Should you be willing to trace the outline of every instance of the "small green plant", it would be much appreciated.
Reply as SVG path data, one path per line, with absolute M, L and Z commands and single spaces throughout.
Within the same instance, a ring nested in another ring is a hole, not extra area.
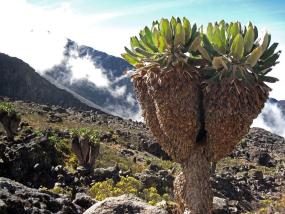
M 80 128 L 81 129 L 73 130 L 72 133 L 72 137 L 71 148 L 73 152 L 77 155 L 77 157 L 79 164 L 91 172 L 92 172 L 95 161 L 99 154 L 100 147 L 99 136 L 98 132 L 91 131 L 90 129 Z
M 117 183 L 115 184 L 112 179 L 109 179 L 105 181 L 96 183 L 90 188 L 89 192 L 91 196 L 97 200 L 103 200 L 108 197 L 117 196 L 125 194 L 133 194 L 138 195 L 139 191 L 142 187 L 142 183 L 138 180 L 132 177 L 121 177 L 121 180 Z
M 147 189 L 144 189 L 143 192 L 143 198 L 151 205 L 155 205 L 163 200 L 169 200 L 169 195 L 167 194 L 162 195 L 164 196 L 159 195 L 156 188 L 155 187 L 151 187 Z
M 88 128 L 80 128 L 76 129 L 72 129 L 71 131 L 71 135 L 74 136 L 80 136 L 85 137 L 83 136 L 88 136 L 90 140 L 93 140 L 91 141 L 99 143 L 100 141 L 100 135 L 99 131 L 95 130 L 95 131 Z
M 76 155 L 72 153 L 70 156 L 68 156 L 67 160 L 65 162 L 65 167 L 68 171 L 73 173 L 75 172 L 77 167 L 78 167 L 78 160 Z
M 4 102 L 0 102 L 0 110 L 10 113 L 15 112 L 15 110 L 12 104 L 10 103 Z
M 140 181 L 133 177 L 121 177 L 120 181 L 116 183 L 111 179 L 102 182 L 98 182 L 96 183 L 90 188 L 89 193 L 92 197 L 99 201 L 103 200 L 108 197 L 112 197 L 121 195 L 126 194 L 133 194 L 146 200 L 149 204 L 154 205 L 155 205 L 163 200 L 169 201 L 169 195 L 167 194 L 162 195 L 164 196 L 159 195 L 157 190 L 155 187 L 151 187 L 147 189 L 142 190 L 143 185 Z
M 61 153 L 65 155 L 65 156 L 70 155 L 71 151 L 71 146 L 70 148 L 69 140 L 64 138 L 59 137 L 56 133 L 52 133 L 48 138 L 52 143 L 54 143 L 56 150 Z

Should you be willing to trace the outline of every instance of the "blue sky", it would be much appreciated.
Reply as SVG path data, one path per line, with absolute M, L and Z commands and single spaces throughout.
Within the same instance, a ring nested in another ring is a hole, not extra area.
M 281 39 L 285 38 L 285 0 L 220 0 L 179 0 L 175 1 L 159 0 L 142 0 L 138 1 L 128 0 L 108 0 L 104 1 L 96 0 L 72 0 L 68 1 L 48 0 L 28 0 L 28 2 L 43 8 L 48 8 L 57 7 L 62 4 L 66 3 L 75 14 L 79 14 L 83 16 L 102 15 L 106 15 L 105 18 L 96 23 L 97 26 L 106 27 L 114 27 L 129 30 L 131 36 L 131 33 L 136 32 L 145 25 L 149 25 L 154 20 L 159 19 L 162 17 L 181 16 L 186 16 L 193 22 L 200 24 L 206 25 L 207 23 L 223 19 L 227 21 L 234 21 L 238 20 L 245 24 L 251 21 L 261 29 L 265 29 L 272 33 L 273 39 L 274 39 L 282 43 Z
M 154 19 L 158 19 L 162 17 L 179 16 L 186 16 L 195 21 L 201 23 L 205 23 L 210 21 L 224 19 L 229 21 L 238 20 L 245 22 L 252 21 L 259 24 L 274 22 L 276 25 L 280 25 L 284 24 L 285 12 L 285 1 L 279 0 L 209 0 L 182 0 L 178 1 L 148 0 L 135 1 L 131 0 L 108 0 L 104 1 L 92 0 L 73 0 L 69 1 L 47 0 L 29 0 L 30 3 L 43 7 L 50 6 L 54 6 L 64 2 L 69 3 L 74 10 L 79 13 L 90 14 L 114 12 L 120 12 L 125 13 L 111 21 L 112 24 L 117 23 L 121 24 L 123 26 L 128 25 L 145 25 L 150 23 Z
M 103 1 L 95 0 L 71 0 L 67 1 L 51 0 L 0 0 L 0 27 L 1 31 L 0 50 L 9 54 L 21 58 L 29 63 L 38 70 L 43 70 L 50 67 L 62 59 L 62 49 L 64 45 L 63 38 L 70 38 L 81 44 L 92 46 L 96 49 L 118 56 L 124 51 L 123 49 L 129 42 L 129 37 L 138 34 L 139 30 L 146 25 L 150 25 L 153 20 L 163 17 L 179 16 L 181 17 L 186 16 L 193 22 L 205 25 L 209 22 L 218 21 L 222 19 L 229 21 L 234 21 L 238 20 L 245 24 L 251 21 L 260 29 L 267 29 L 272 35 L 272 40 L 280 42 L 280 49 L 285 50 L 285 1 L 279 0 L 189 0 L 172 1 L 164 0 L 112 0 L 114 1 L 107 0 Z M 273 86 L 274 89 L 272 95 L 279 99 L 285 99 L 285 53 L 281 55 L 281 63 L 274 70 L 272 74 L 278 77 L 281 81 Z

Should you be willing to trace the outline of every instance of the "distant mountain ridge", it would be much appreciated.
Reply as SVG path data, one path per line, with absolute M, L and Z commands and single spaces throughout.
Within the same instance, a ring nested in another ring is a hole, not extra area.
M 6 96 L 15 99 L 26 101 L 30 101 L 42 104 L 57 105 L 67 108 L 70 107 L 74 107 L 78 109 L 86 110 L 90 110 L 92 109 L 98 112 L 103 113 L 103 111 L 90 106 L 76 98 L 65 90 L 57 88 L 57 87 L 41 76 L 29 65 L 20 59 L 6 55 L 7 54 L 0 53 L 0 96 Z
M 132 117 L 132 115 L 137 113 L 139 109 L 138 104 L 134 96 L 132 84 L 130 78 L 125 76 L 124 72 L 133 68 L 130 64 L 121 58 L 109 55 L 105 53 L 83 45 L 79 45 L 75 42 L 71 40 L 68 40 L 64 52 L 64 58 L 61 63 L 46 71 L 44 75 L 58 84 L 63 86 L 96 104 L 102 108 L 114 113 L 113 114 L 128 118 Z M 74 56 L 74 52 L 78 54 L 76 57 L 83 59 L 87 57 L 90 59 L 96 68 L 101 69 L 102 73 L 107 77 L 110 84 L 106 87 L 99 87 L 89 80 L 85 79 L 73 80 L 72 68 L 69 67 L 69 60 Z M 114 92 L 118 90 L 124 91 L 118 95 Z

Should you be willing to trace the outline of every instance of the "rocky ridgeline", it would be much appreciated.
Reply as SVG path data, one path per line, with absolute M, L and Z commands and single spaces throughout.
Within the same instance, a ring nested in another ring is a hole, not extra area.
M 19 133 L 14 141 L 9 141 L 1 130 L 0 133 L 0 213 L 84 213 L 178 213 L 176 206 L 169 206 L 168 201 L 162 201 L 155 206 L 151 206 L 141 199 L 133 195 L 126 195 L 108 198 L 102 202 L 98 202 L 88 194 L 91 185 L 110 179 L 117 183 L 123 177 L 133 177 L 142 183 L 141 190 L 155 186 L 160 195 L 167 193 L 172 198 L 172 185 L 175 177 L 180 170 L 152 139 L 144 124 L 92 111 L 78 111 L 72 108 L 66 109 L 56 106 L 47 106 L 17 101 L 13 104 L 22 115 L 23 121 L 20 126 Z M 253 128 L 231 155 L 217 164 L 216 174 L 211 178 L 214 192 L 214 213 L 240 213 L 253 211 L 280 198 L 285 186 L 285 139 L 259 128 Z M 80 167 L 70 170 L 66 164 L 69 153 L 61 142 L 68 142 L 70 138 L 70 127 L 72 123 L 80 127 L 95 127 L 101 131 L 99 137 L 101 144 L 112 150 L 103 150 L 93 174 L 86 174 Z M 122 165 L 121 160 L 130 162 L 129 168 Z M 65 189 L 66 192 L 49 191 L 58 188 Z M 115 152 L 113 157 L 106 157 L 110 152 Z M 137 166 L 141 166 L 142 169 L 133 170 Z M 171 167 L 166 167 L 165 163 L 171 164 Z M 105 161 L 105 165 L 101 165 Z

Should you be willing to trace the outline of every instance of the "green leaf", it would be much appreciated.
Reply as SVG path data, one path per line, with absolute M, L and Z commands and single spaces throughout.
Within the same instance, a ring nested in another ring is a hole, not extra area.
M 191 35 L 189 40 L 187 41 L 185 42 L 187 42 L 185 46 L 185 50 L 187 51 L 192 43 L 198 34 L 199 36 L 199 33 L 197 33 L 197 27 L 196 22 L 192 27 L 191 31 Z
M 258 37 L 258 30 L 256 26 L 254 26 L 254 42 Z
M 225 21 L 223 20 L 222 19 L 219 23 L 219 25 L 222 29 L 223 26 L 225 29 Z
M 167 45 L 166 44 L 165 37 L 161 35 L 159 37 L 159 51 L 162 52 L 166 49 Z
M 135 58 L 141 57 L 140 56 L 134 53 L 126 47 L 125 46 L 125 50 L 127 54 Z
M 278 81 L 279 81 L 279 79 L 274 77 L 268 76 L 260 76 L 259 79 L 265 82 L 274 83 Z
M 208 60 L 210 63 L 212 61 L 208 53 L 205 48 L 201 47 L 203 46 L 198 46 L 198 49 L 204 59 Z
M 156 47 L 159 47 L 159 35 L 160 37 L 159 31 L 155 28 L 154 27 L 152 34 L 152 38 L 153 42 Z
M 198 48 L 200 46 L 201 40 L 200 35 L 198 35 L 191 44 L 189 50 L 189 52 L 195 52 Z
M 182 23 L 179 17 L 177 19 L 177 23 L 183 24 Z
M 220 24 L 220 36 L 222 44 L 222 46 L 220 48 L 221 52 L 224 54 L 226 53 L 227 45 L 226 33 L 226 29 L 224 24 Z
M 240 23 L 237 22 L 233 23 L 233 24 L 230 29 L 230 32 L 231 38 L 235 38 L 236 36 L 239 32 L 239 24 Z
M 141 47 L 141 46 L 137 37 L 135 36 L 133 37 L 131 37 L 130 42 L 131 46 L 133 50 L 137 47 Z
M 218 56 L 219 55 L 217 51 L 216 52 L 212 45 L 208 39 L 206 35 L 204 35 L 202 36 L 203 44 L 204 48 L 205 48 L 211 57 L 216 56 Z
M 271 48 L 269 48 L 265 51 L 261 57 L 262 60 L 265 60 L 266 59 L 274 53 L 278 45 L 278 43 L 274 43 L 269 47 Z
M 266 68 L 268 69 L 264 69 L 258 72 L 259 73 L 263 75 L 266 75 L 274 69 L 271 68 Z
M 218 26 L 215 26 L 213 30 L 213 43 L 220 49 L 222 49 L 223 44 L 222 42 L 220 28 L 219 30 Z
M 209 23 L 207 27 L 207 35 L 210 41 L 213 42 L 213 27 L 212 23 Z
M 158 51 L 156 47 L 152 44 L 150 43 L 153 43 L 152 39 L 152 35 L 148 35 L 147 34 L 146 30 L 145 29 L 141 31 L 140 31 L 139 35 L 141 40 L 140 44 L 145 48 L 141 48 L 143 49 L 150 52 L 156 52 Z M 147 37 L 151 36 L 151 39 L 151 41 L 147 40 L 150 39 L 150 38 Z
M 254 41 L 254 29 L 250 26 L 247 31 L 245 35 L 244 42 L 245 54 L 249 53 L 252 49 Z
M 191 28 L 191 26 L 189 20 L 187 18 L 183 17 L 183 26 L 185 34 L 185 43 L 187 43 L 190 38 Z
M 159 51 L 158 50 L 154 43 L 153 38 L 153 37 L 152 33 L 148 27 L 145 27 L 144 32 L 145 30 L 145 37 L 147 45 L 155 52 Z
M 153 56 L 154 56 L 154 54 L 140 48 L 135 48 L 135 51 L 140 54 L 141 54 L 147 58 L 149 58 Z
M 152 34 L 152 33 L 148 27 L 146 26 L 144 30 L 145 31 L 145 35 L 148 42 L 153 45 Z
M 263 38 L 263 40 L 261 44 L 261 47 L 263 52 L 268 48 L 269 42 L 271 36 L 266 32 Z
M 244 43 L 242 35 L 240 33 L 235 36 L 237 37 L 235 37 L 231 47 L 231 53 L 235 59 L 239 60 L 243 57 L 244 51 Z
M 135 58 L 126 53 L 120 55 L 122 56 L 122 57 L 132 65 L 136 65 L 139 61 Z
M 160 26 L 161 32 L 164 37 L 165 37 L 166 41 L 169 46 L 172 46 L 172 36 L 173 38 L 172 32 L 169 21 L 166 19 L 161 19 Z
M 192 28 L 191 35 L 191 39 L 189 40 L 193 41 L 195 39 L 197 30 L 197 26 L 196 23 L 195 23 Z
M 269 68 L 275 65 L 277 60 L 278 60 L 278 59 L 280 55 L 280 53 L 278 52 L 274 54 L 269 57 L 261 64 L 263 70 L 264 69 Z
M 258 47 L 256 48 L 251 52 L 246 61 L 246 64 L 248 64 L 252 67 L 254 67 L 261 56 L 263 52 L 261 48 L 262 47 Z
M 178 23 L 176 27 L 176 31 L 174 41 L 174 46 L 177 47 L 180 45 L 184 45 L 185 43 L 185 34 L 183 26 L 182 27 L 181 23 Z
M 175 34 L 177 22 L 175 17 L 172 16 L 171 20 L 170 21 L 171 26 L 173 33 L 174 34 Z

